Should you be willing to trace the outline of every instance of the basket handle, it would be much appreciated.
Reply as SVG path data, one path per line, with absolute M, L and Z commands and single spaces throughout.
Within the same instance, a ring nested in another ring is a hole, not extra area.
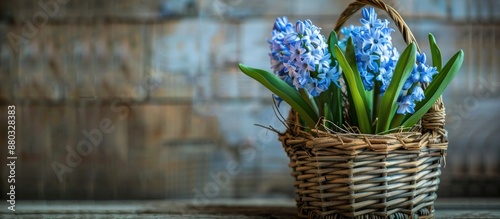
M 392 7 L 380 0 L 356 0 L 347 7 L 341 14 L 335 26 L 334 30 L 338 33 L 343 24 L 355 13 L 364 6 L 369 5 L 376 7 L 385 11 L 395 23 L 395 24 L 402 35 L 404 40 L 408 44 L 414 42 L 418 51 L 420 52 L 420 49 L 413 34 L 408 26 L 404 21 L 400 14 Z M 440 134 L 444 137 L 443 141 L 445 141 L 446 135 L 446 131 L 444 130 L 445 116 L 445 109 L 444 104 L 442 100 L 442 95 L 436 101 L 429 111 L 422 117 L 422 125 L 423 131 L 430 130 L 434 131 Z
M 334 30 L 338 33 L 343 24 L 355 13 L 364 6 L 369 5 L 376 7 L 385 11 L 395 23 L 395 24 L 402 35 L 404 40 L 408 44 L 414 42 L 418 51 L 420 52 L 420 49 L 414 36 L 410 29 L 401 16 L 395 9 L 380 0 L 357 0 L 350 4 L 341 14 L 335 26 Z

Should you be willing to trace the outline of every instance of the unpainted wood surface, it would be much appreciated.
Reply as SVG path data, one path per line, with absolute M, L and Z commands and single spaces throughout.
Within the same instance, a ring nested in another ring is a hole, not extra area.
M 283 199 L 247 199 L 243 200 L 203 200 L 207 202 L 202 202 L 198 200 L 171 200 L 139 201 L 135 200 L 117 201 L 18 201 L 16 204 L 16 211 L 13 213 L 7 209 L 7 205 L 2 203 L 0 211 L 0 218 L 25 218 L 32 219 L 45 218 L 49 219 L 76 218 L 88 218 L 101 219 L 108 218 L 112 219 L 116 218 L 137 219 L 170 218 L 174 219 L 181 218 L 207 218 L 236 219 L 240 218 L 249 219 L 258 219 L 271 218 L 275 219 L 296 218 L 295 213 L 295 204 L 293 200 Z M 460 218 L 500 218 L 500 199 L 438 199 L 436 206 L 436 218 L 447 218 L 451 219 Z

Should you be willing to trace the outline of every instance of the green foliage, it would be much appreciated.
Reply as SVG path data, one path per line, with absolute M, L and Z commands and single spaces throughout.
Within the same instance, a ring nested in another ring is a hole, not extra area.
M 424 92 L 425 96 L 425 99 L 417 104 L 415 108 L 415 113 L 409 116 L 409 118 L 404 121 L 403 124 L 404 127 L 411 127 L 415 125 L 421 118 L 432 106 L 450 83 L 457 73 L 461 66 L 464 58 L 464 54 L 462 50 L 458 51 L 442 69 L 440 73 L 437 75 Z
M 380 108 L 378 111 L 378 121 L 376 127 L 376 133 L 381 133 L 387 131 L 396 112 L 397 106 L 397 99 L 399 95 L 406 80 L 410 74 L 413 68 L 416 58 L 416 47 L 414 43 L 410 43 L 407 47 L 403 52 L 400 57 L 397 63 L 395 68 L 393 77 L 391 81 L 387 90 L 383 96 L 381 100 Z
M 429 39 L 430 46 L 432 58 L 433 64 L 437 69 L 439 71 L 441 71 L 442 63 L 442 59 L 440 50 L 436 43 L 435 39 L 433 35 L 429 33 L 428 37 Z
M 345 81 L 346 93 L 342 94 L 342 89 L 332 83 L 327 90 L 316 97 L 310 96 L 306 90 L 292 87 L 274 74 L 264 70 L 252 68 L 239 63 L 239 67 L 242 72 L 259 82 L 286 102 L 298 113 L 301 119 L 309 129 L 315 128 L 319 119 L 325 118 L 324 126 L 335 131 L 340 131 L 339 127 L 345 125 L 358 127 L 361 133 L 370 134 L 380 134 L 387 133 L 400 127 L 408 128 L 414 126 L 439 98 L 458 72 L 464 59 L 464 53 L 460 50 L 443 67 L 441 53 L 432 34 L 428 34 L 433 64 L 439 72 L 424 91 L 425 98 L 416 104 L 415 113 L 406 115 L 396 114 L 398 106 L 398 100 L 406 80 L 412 72 L 416 59 L 417 50 L 415 43 L 410 43 L 400 56 L 395 68 L 390 84 L 384 94 L 380 96 L 379 84 L 371 91 L 366 91 L 358 69 L 354 46 L 352 39 L 348 39 L 345 51 L 340 50 L 337 35 L 333 30 L 328 38 L 328 50 L 331 55 L 332 65 L 338 64 L 342 71 L 341 78 Z M 347 97 L 349 107 L 347 116 L 350 121 L 344 121 L 343 94 Z
M 357 116 L 358 121 L 360 130 L 363 133 L 372 133 L 372 129 L 368 114 L 366 103 L 365 91 L 360 78 L 359 73 L 355 74 L 355 73 L 339 47 L 335 45 L 334 51 L 340 66 L 343 71 L 343 75 L 346 80 L 348 90 L 352 96 L 352 104 Z M 357 85 L 361 84 L 361 87 Z
M 271 91 L 280 97 L 291 106 L 294 110 L 298 112 L 302 120 L 304 120 L 309 128 L 313 128 L 318 120 L 318 116 L 310 105 L 303 98 L 299 92 L 287 84 L 275 75 L 271 73 L 264 70 L 252 68 L 239 63 L 239 67 L 242 72 L 251 77 L 259 82 Z

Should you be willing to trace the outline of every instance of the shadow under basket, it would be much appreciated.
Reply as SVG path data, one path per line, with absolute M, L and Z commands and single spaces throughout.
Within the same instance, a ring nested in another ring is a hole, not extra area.
M 382 135 L 344 134 L 335 134 L 314 130 L 314 136 L 301 130 L 296 126 L 281 134 L 279 138 L 289 158 L 295 183 L 296 202 L 299 216 L 307 218 L 333 218 L 337 219 L 352 218 L 362 219 L 393 218 L 432 218 L 434 211 L 433 205 L 437 197 L 441 163 L 446 153 L 447 146 L 446 133 L 439 124 L 445 122 L 436 118 L 434 108 L 422 120 L 422 132 L 405 132 Z M 292 111 L 287 122 L 292 128 L 297 115 Z M 432 126 L 437 129 L 426 129 L 425 126 Z

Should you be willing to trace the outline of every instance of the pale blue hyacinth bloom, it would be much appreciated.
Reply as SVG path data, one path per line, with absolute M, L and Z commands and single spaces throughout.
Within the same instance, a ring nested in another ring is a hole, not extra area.
M 372 90 L 377 80 L 380 84 L 380 94 L 383 95 L 387 89 L 393 76 L 395 67 L 400 55 L 396 48 L 392 46 L 392 39 L 391 34 L 395 30 L 388 27 L 389 21 L 378 19 L 374 9 L 365 7 L 362 11 L 362 17 L 360 20 L 362 26 L 351 26 L 342 28 L 341 32 L 345 37 L 339 41 L 339 46 L 345 50 L 347 40 L 350 36 L 353 40 L 358 68 L 365 90 Z M 414 113 L 415 102 L 422 101 L 425 97 L 422 84 L 430 83 L 435 74 L 437 74 L 437 68 L 426 65 L 426 55 L 423 53 L 419 53 L 416 58 L 417 62 L 414 67 L 410 75 L 403 85 L 403 90 L 398 100 L 398 108 L 397 113 L 400 114 Z
M 375 12 L 374 8 L 366 8 L 362 10 L 362 14 L 363 16 L 360 20 L 360 21 L 367 29 L 376 28 L 382 28 L 384 24 L 380 19 L 377 19 L 377 15 Z
M 421 101 L 425 98 L 424 91 L 421 86 L 416 86 L 412 91 L 411 95 L 413 100 L 416 101 Z
M 423 83 L 430 83 L 432 80 L 434 75 L 438 73 L 436 67 L 426 67 L 424 71 L 421 72 L 420 78 L 420 82 Z
M 341 33 L 346 37 L 339 41 L 339 46 L 344 49 L 348 38 L 352 37 L 355 48 L 356 59 L 358 63 L 358 70 L 361 76 L 365 90 L 372 90 L 375 84 L 375 80 L 380 82 L 380 94 L 383 95 L 390 83 L 396 63 L 399 58 L 399 52 L 392 45 L 392 38 L 390 35 L 394 30 L 388 27 L 389 22 L 386 20 L 383 21 L 377 18 L 374 8 L 364 8 L 362 11 L 362 17 L 359 21 L 364 25 L 360 26 L 351 26 L 342 28 Z
M 328 88 L 332 82 L 338 85 L 338 79 L 340 76 L 340 72 L 336 65 L 331 66 L 330 54 L 324 36 L 320 34 L 320 28 L 316 27 L 310 20 L 301 21 L 297 21 L 295 25 L 290 24 L 285 16 L 281 18 L 277 18 L 273 28 L 271 40 L 268 40 L 270 50 L 271 68 L 275 74 L 290 85 L 298 89 L 303 88 L 307 90 L 311 96 L 317 96 Z M 317 78 L 313 77 L 312 72 L 316 72 Z
M 398 106 L 397 113 L 405 115 L 409 113 L 412 114 L 415 112 L 414 109 L 415 105 L 414 101 L 411 96 L 402 96 L 400 101 L 398 102 Z
M 426 57 L 425 53 L 419 53 L 416 58 L 417 62 L 414 66 L 413 70 L 408 78 L 405 82 L 402 93 L 406 93 L 398 102 L 398 114 L 406 114 L 401 112 L 411 112 L 407 108 L 415 107 L 415 105 L 409 105 L 402 101 L 412 100 L 410 101 L 417 102 L 422 101 L 425 97 L 424 93 L 424 89 L 422 88 L 422 84 L 427 84 L 432 82 L 433 76 L 438 73 L 436 67 L 431 67 L 426 64 Z M 413 86 L 413 90 L 409 91 Z

